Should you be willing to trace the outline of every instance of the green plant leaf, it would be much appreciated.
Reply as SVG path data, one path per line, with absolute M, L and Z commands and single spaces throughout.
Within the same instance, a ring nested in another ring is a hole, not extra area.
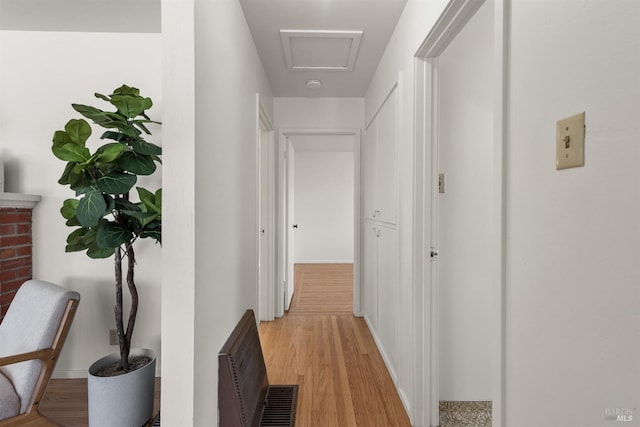
M 55 130 L 52 140 L 54 146 L 61 146 L 65 144 L 70 143 L 72 142 L 69 136 L 65 131 L 61 130 L 57 130 L 56 132 Z
M 126 122 L 118 123 L 114 126 L 118 129 L 123 136 L 120 142 L 127 142 L 127 140 L 134 140 L 138 138 L 141 133 L 136 127 L 125 121 Z
M 137 96 L 114 94 L 111 98 L 111 102 L 118 110 L 121 114 L 129 118 L 135 118 L 147 109 L 152 107 L 152 103 L 150 99 Z
M 139 154 L 156 156 L 162 154 L 162 148 L 152 143 L 147 142 L 142 140 L 132 141 L 131 146 L 134 151 Z
M 136 187 L 137 192 L 141 202 L 146 205 L 153 205 L 155 202 L 155 194 L 146 189 L 142 187 Z
M 65 222 L 65 225 L 71 227 L 79 226 L 81 225 L 79 221 L 75 215 L 74 217 L 73 217 Z
M 162 209 L 162 188 L 160 188 L 156 191 L 155 196 L 155 206 L 159 208 L 159 212 L 161 213 Z
M 139 89 L 134 87 L 132 87 L 124 84 L 119 87 L 119 88 L 115 89 L 112 95 L 124 95 L 139 96 Z
M 156 240 L 157 242 L 161 244 L 161 231 L 159 230 L 144 230 L 140 235 L 141 238 L 152 238 Z
M 115 201 L 115 208 L 122 211 L 127 210 L 131 210 L 140 211 L 140 210 L 137 204 L 123 198 L 116 198 Z
M 161 122 L 150 120 L 146 114 L 141 114 L 141 116 L 145 117 L 145 120 L 133 120 L 131 123 L 136 126 L 148 135 L 152 135 L 149 129 L 147 128 L 146 124 L 149 123 L 157 124 L 161 124 Z
M 74 143 L 67 143 L 62 145 L 56 144 L 53 145 L 52 150 L 55 156 L 62 160 L 70 162 L 74 162 L 83 163 L 87 161 L 91 157 L 89 149 L 83 146 L 78 145 Z
M 59 184 L 64 185 L 69 185 L 70 183 L 70 177 L 73 172 L 74 169 L 77 164 L 76 162 L 68 162 L 66 165 L 62 175 L 61 176 L 58 181 Z
M 100 139 L 108 139 L 113 140 L 117 142 L 121 142 L 124 138 L 126 136 L 119 132 L 111 131 L 106 131 L 101 135 Z
M 96 245 L 91 245 L 86 252 L 89 257 L 93 259 L 101 259 L 108 258 L 114 255 L 115 251 L 115 248 L 101 248 Z
M 75 252 L 82 251 L 87 249 L 87 246 L 83 244 L 67 244 L 65 247 L 65 252 Z
M 128 216 L 136 219 L 141 226 L 145 226 L 158 218 L 158 214 L 154 212 L 146 212 L 130 210 L 122 210 L 121 212 Z
M 62 215 L 65 219 L 69 220 L 76 216 L 76 211 L 80 200 L 71 198 L 64 201 L 60 211 Z
M 115 248 L 134 238 L 132 232 L 119 224 L 113 222 L 101 221 L 97 228 L 96 241 L 98 248 Z
M 89 248 L 85 241 L 85 236 L 90 229 L 86 227 L 82 227 L 75 230 L 68 235 L 66 242 L 70 245 L 84 245 L 84 249 Z
M 95 97 L 101 99 L 105 101 L 110 102 L 110 98 L 102 94 L 96 92 L 94 95 Z
M 92 189 L 91 185 L 93 184 L 92 180 L 87 177 L 83 171 L 77 173 L 72 173 L 69 177 L 69 182 L 70 188 L 76 192 L 76 195 L 84 194 Z
M 122 153 L 118 163 L 122 169 L 131 173 L 138 175 L 151 175 L 156 169 L 156 165 L 152 158 L 148 155 L 144 155 L 138 154 L 132 151 Z
M 83 119 L 70 119 L 65 126 L 65 131 L 72 142 L 77 145 L 84 146 L 86 141 L 90 136 L 92 132 L 90 125 Z
M 105 200 L 107 207 L 106 211 L 113 212 L 115 208 L 115 200 L 113 196 L 112 195 L 103 193 L 103 196 Z
M 133 126 L 134 125 L 143 132 L 148 135 L 151 135 L 151 133 L 149 129 L 144 125 L 142 121 L 135 121 L 136 120 L 132 121 Z
M 144 206 L 147 211 L 156 213 L 161 215 L 162 211 L 162 189 L 157 190 L 155 194 L 141 187 L 136 187 L 141 202 Z
M 67 243 L 65 250 L 67 252 L 71 252 L 80 251 L 88 249 L 92 241 L 91 233 L 94 235 L 92 239 L 95 239 L 95 235 L 90 228 L 83 227 L 75 230 L 69 234 L 66 241 Z
M 115 161 L 121 154 L 125 148 L 123 144 L 115 142 L 117 143 L 112 143 L 106 144 L 99 148 L 96 153 L 96 162 L 100 162 L 109 163 Z
M 101 192 L 96 190 L 87 192 L 79 202 L 76 211 L 76 215 L 81 225 L 85 227 L 92 227 L 97 225 L 99 221 L 107 212 L 107 205 Z
M 79 104 L 72 104 L 72 106 L 77 112 L 101 126 L 107 128 L 117 128 L 124 123 L 126 124 L 126 117 L 116 114 L 118 113 L 106 112 L 95 107 Z
M 137 180 L 137 176 L 127 173 L 115 171 L 98 179 L 97 184 L 98 188 L 103 192 L 114 195 L 125 194 L 134 186 Z

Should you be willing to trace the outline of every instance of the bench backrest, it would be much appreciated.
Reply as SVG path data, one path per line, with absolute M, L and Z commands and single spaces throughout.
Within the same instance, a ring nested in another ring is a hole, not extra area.
M 266 399 L 269 384 L 264 360 L 253 310 L 247 310 L 240 321 L 236 326 L 218 354 L 219 367 L 218 392 L 219 425 L 226 427 L 254 427 L 259 426 Z

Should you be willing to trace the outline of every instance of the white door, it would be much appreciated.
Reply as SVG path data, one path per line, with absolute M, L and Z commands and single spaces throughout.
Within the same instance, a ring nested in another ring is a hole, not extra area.
M 286 283 L 284 291 L 284 311 L 288 310 L 293 296 L 295 276 L 294 268 L 295 264 L 294 256 L 295 250 L 295 234 L 297 226 L 294 215 L 295 199 L 295 151 L 290 137 L 286 137 L 287 148 L 286 165 L 286 173 L 287 201 L 286 210 L 287 208 L 286 220 L 288 231 L 286 234 L 287 241 L 286 250 Z

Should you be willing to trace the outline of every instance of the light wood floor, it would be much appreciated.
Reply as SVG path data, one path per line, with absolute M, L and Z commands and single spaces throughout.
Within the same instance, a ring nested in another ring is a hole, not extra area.
M 283 318 L 260 324 L 260 335 L 270 383 L 276 384 L 299 384 L 299 392 L 296 425 L 304 427 L 338 426 L 343 427 L 399 427 L 411 425 L 391 379 L 364 320 L 352 316 L 352 265 L 296 265 L 296 280 L 294 296 L 290 310 Z
M 86 427 L 88 423 L 87 379 L 53 379 L 50 382 L 40 407 L 40 412 L 53 421 L 63 427 Z M 156 378 L 154 405 L 154 415 L 158 412 L 160 404 L 160 395 L 161 383 L 160 378 Z
M 353 312 L 353 264 L 296 264 L 294 270 L 295 277 L 294 292 L 291 305 L 288 312 L 289 315 L 328 315 L 332 314 L 339 315 L 349 314 Z
M 270 382 L 274 384 L 300 384 L 296 425 L 300 427 L 401 427 L 411 425 L 386 368 L 364 321 L 352 315 L 352 268 L 351 264 L 323 265 L 303 264 L 296 266 L 296 288 L 289 312 L 282 318 L 272 322 L 263 322 L 260 326 L 260 335 Z M 88 423 L 86 379 L 53 379 L 41 405 L 41 412 L 64 427 L 85 427 Z M 154 413 L 159 409 L 160 381 L 157 380 Z

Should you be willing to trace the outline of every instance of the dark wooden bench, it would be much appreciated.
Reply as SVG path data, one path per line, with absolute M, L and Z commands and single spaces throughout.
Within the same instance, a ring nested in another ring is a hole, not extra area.
M 254 314 L 252 310 L 247 310 L 228 338 L 218 355 L 219 366 L 218 393 L 219 427 L 286 427 L 295 425 L 295 419 L 298 385 L 270 385 L 268 379 Z

